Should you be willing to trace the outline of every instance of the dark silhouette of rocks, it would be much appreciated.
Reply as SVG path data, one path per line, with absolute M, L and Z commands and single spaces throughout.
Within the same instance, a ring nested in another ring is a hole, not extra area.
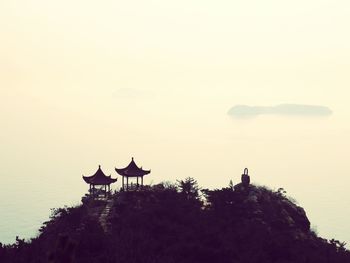
M 140 191 L 123 191 L 115 193 L 106 200 L 97 200 L 88 196 L 84 198 L 83 204 L 78 207 L 54 209 L 50 220 L 44 223 L 38 236 L 27 242 L 18 237 L 15 244 L 0 247 L 0 262 L 16 262 L 20 263 L 43 262 L 85 262 L 121 262 L 136 263 L 177 262 L 264 263 L 298 263 L 309 262 L 326 263 L 350 262 L 350 252 L 346 250 L 345 244 L 335 239 L 327 240 L 319 237 L 310 228 L 310 223 L 303 208 L 297 205 L 286 196 L 286 191 L 281 188 L 276 191 L 250 183 L 248 171 L 245 171 L 239 184 L 214 190 L 200 189 L 193 177 L 180 180 L 175 184 L 163 183 L 151 186 L 146 186 Z

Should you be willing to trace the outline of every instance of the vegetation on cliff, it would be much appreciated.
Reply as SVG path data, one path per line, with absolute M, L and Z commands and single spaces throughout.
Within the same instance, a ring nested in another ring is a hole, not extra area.
M 27 242 L 18 238 L 14 245 L 0 246 L 0 262 L 85 262 L 111 262 L 130 263 L 183 262 L 258 263 L 325 262 L 350 262 L 350 252 L 345 249 L 345 244 L 335 240 L 320 239 L 310 228 L 310 223 L 303 209 L 286 197 L 283 188 L 276 191 L 252 185 L 247 186 L 240 184 L 216 190 L 200 189 L 194 179 L 188 178 L 175 184 L 164 183 L 145 188 L 144 191 L 118 192 L 111 196 L 112 207 L 108 216 L 107 225 L 103 225 L 99 215 L 106 206 L 106 202 L 86 198 L 80 207 L 54 209 L 50 221 L 44 223 L 39 236 Z

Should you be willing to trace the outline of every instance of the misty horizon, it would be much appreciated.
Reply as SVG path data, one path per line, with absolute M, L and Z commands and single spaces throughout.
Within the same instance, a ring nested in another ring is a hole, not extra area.
M 223 1 L 219 3 L 195 0 L 191 1 L 106 1 L 99 3 L 91 1 L 3 0 L 0 4 L 0 31 L 2 36 L 0 72 L 1 169 L 0 174 L 2 181 L 0 188 L 1 209 L 0 242 L 13 242 L 16 235 L 27 238 L 35 236 L 40 225 L 49 218 L 50 208 L 78 204 L 88 189 L 80 176 L 90 174 L 100 164 L 108 175 L 117 167 L 128 163 L 133 155 L 145 167 L 152 169 L 151 177 L 145 177 L 145 184 L 180 179 L 192 176 L 204 187 L 214 189 L 239 181 L 243 167 L 249 167 L 252 182 L 276 189 L 282 187 L 303 206 L 321 236 L 335 238 L 350 243 L 350 231 L 347 226 L 349 214 L 349 162 L 350 136 L 349 76 L 350 40 L 348 32 L 350 1 L 312 0 L 287 2 L 281 1 Z M 121 184 L 118 180 L 112 190 L 120 189 Z

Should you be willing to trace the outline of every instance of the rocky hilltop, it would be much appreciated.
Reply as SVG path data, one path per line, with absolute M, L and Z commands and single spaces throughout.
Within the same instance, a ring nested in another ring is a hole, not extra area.
M 189 262 L 251 263 L 324 262 L 350 262 L 350 252 L 345 249 L 345 244 L 339 241 L 322 239 L 310 229 L 310 223 L 303 208 L 295 204 L 280 187 L 276 192 L 260 186 L 250 185 L 248 180 L 242 178 L 242 183 L 215 190 L 200 189 L 194 179 L 188 178 L 175 184 L 164 183 L 146 187 L 142 191 L 116 192 L 105 199 L 93 198 L 89 196 L 84 197 L 82 205 L 71 208 L 54 209 L 50 220 L 44 223 L 37 238 L 27 241 L 18 238 L 14 245 L 0 246 L 0 262 L 85 262 L 156 263 Z

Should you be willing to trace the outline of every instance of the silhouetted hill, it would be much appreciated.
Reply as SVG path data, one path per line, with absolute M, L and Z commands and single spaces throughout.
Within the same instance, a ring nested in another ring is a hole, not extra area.
M 39 236 L 28 242 L 18 239 L 14 245 L 0 247 L 0 262 L 123 262 L 163 263 L 182 262 L 230 262 L 234 263 L 311 262 L 350 262 L 350 252 L 345 249 L 343 243 L 335 240 L 328 241 L 317 236 L 310 228 L 310 223 L 303 209 L 286 197 L 283 188 L 275 192 L 264 187 L 238 185 L 216 190 L 199 190 L 195 181 L 189 178 L 184 181 L 179 181 L 177 185 L 163 184 L 147 187 L 143 191 L 127 192 L 119 192 L 113 195 L 109 201 L 98 201 L 87 197 L 83 199 L 83 206 L 53 210 L 50 221 L 44 223 Z

